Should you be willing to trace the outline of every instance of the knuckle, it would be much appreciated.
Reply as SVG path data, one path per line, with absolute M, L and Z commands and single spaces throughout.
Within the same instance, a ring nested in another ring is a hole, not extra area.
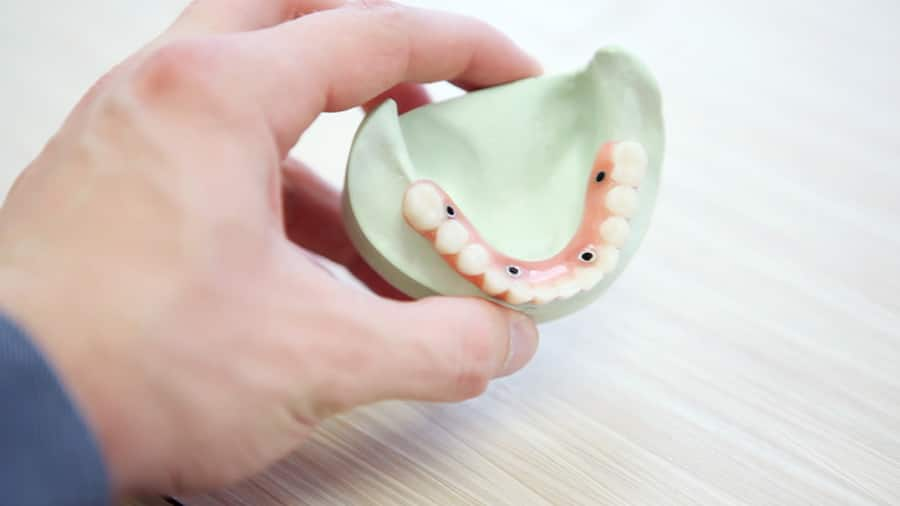
M 456 400 L 463 400 L 477 397 L 483 394 L 487 389 L 490 379 L 487 375 L 480 371 L 472 370 L 463 370 L 457 376 L 455 384 Z
M 379 61 L 384 61 L 388 65 L 405 65 L 409 59 L 412 51 L 410 31 L 415 29 L 415 12 L 413 8 L 385 0 L 361 0 L 348 5 L 347 9 L 356 10 L 353 23 L 364 25 L 374 43 L 372 50 L 378 53 Z M 393 67 L 389 66 L 382 70 L 387 71 Z
M 363 9 L 383 9 L 387 10 L 390 9 L 394 10 L 399 9 L 400 5 L 390 0 L 360 0 L 354 5 Z
M 311 403 L 311 418 L 319 421 L 337 414 L 348 411 L 359 404 L 363 404 L 371 400 L 367 395 L 369 388 L 373 386 L 373 378 L 377 378 L 376 358 L 370 349 L 351 338 L 347 340 L 312 343 L 305 343 L 297 349 L 298 359 L 306 363 Z M 310 356 L 316 357 L 314 361 L 309 360 Z
M 307 423 L 317 423 L 338 414 L 346 412 L 353 408 L 355 404 L 349 392 L 347 382 L 343 382 L 329 377 L 328 374 L 323 373 L 320 380 L 312 390 L 313 394 L 311 402 L 308 403 Z
M 455 384 L 460 395 L 464 398 L 474 397 L 483 393 L 494 376 L 498 365 L 498 356 L 500 352 L 492 315 L 487 312 L 470 308 L 468 313 L 474 316 L 462 322 L 457 330 L 459 334 L 458 366 L 455 377 Z
M 351 6 L 370 16 L 374 16 L 378 24 L 385 29 L 395 29 L 401 26 L 412 12 L 411 8 L 389 0 L 360 0 Z
M 207 90 L 216 86 L 220 72 L 220 52 L 216 46 L 206 41 L 194 41 L 182 40 L 167 44 L 153 51 L 137 69 L 136 78 L 140 95 L 146 97 L 155 97 L 166 96 L 183 91 L 193 92 Z

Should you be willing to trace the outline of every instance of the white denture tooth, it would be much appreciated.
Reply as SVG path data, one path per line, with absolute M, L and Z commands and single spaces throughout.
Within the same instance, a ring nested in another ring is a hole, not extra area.
M 572 278 L 558 285 L 557 286 L 557 291 L 560 299 L 567 299 L 572 297 L 578 293 L 581 289 L 578 282 L 577 278 Z
M 469 233 L 463 225 L 456 220 L 447 220 L 438 228 L 434 244 L 436 250 L 443 255 L 451 255 L 459 253 L 469 240 Z
M 428 232 L 437 228 L 446 218 L 443 200 L 438 190 L 428 183 L 414 183 L 406 192 L 403 203 L 403 214 L 407 221 L 419 232 Z
M 617 186 L 608 191 L 606 198 L 606 204 L 608 209 L 614 214 L 628 218 L 632 217 L 637 208 L 638 202 L 637 192 L 632 188 L 624 186 Z
M 576 268 L 576 281 L 580 289 L 586 291 L 591 289 L 599 283 L 603 279 L 604 275 L 603 271 L 598 266 L 591 266 L 593 267 L 581 268 Z
M 489 295 L 495 296 L 503 293 L 510 289 L 511 281 L 508 275 L 501 270 L 494 269 L 490 269 L 485 273 L 481 288 L 483 291 Z
M 512 282 L 505 298 L 507 302 L 514 305 L 519 305 L 527 303 L 531 301 L 533 296 L 530 286 L 523 281 Z
M 630 232 L 630 226 L 627 220 L 620 216 L 615 216 L 607 219 L 600 224 L 599 231 L 602 239 L 607 243 L 614 246 L 619 247 L 625 243 Z
M 549 303 L 558 298 L 559 294 L 555 288 L 551 286 L 537 286 L 533 287 L 534 293 L 534 303 L 540 305 Z
M 478 244 L 470 244 L 461 250 L 457 258 L 457 267 L 460 272 L 465 275 L 472 276 L 483 274 L 487 269 L 490 262 L 490 256 L 486 248 Z
M 606 274 L 607 274 L 615 270 L 619 261 L 620 253 L 617 248 L 610 246 L 605 246 L 598 249 L 597 256 L 596 267 Z
M 632 186 L 639 186 L 643 179 L 647 168 L 647 153 L 641 144 L 633 141 L 625 141 L 617 144 L 614 149 L 612 155 L 614 166 L 612 174 L 612 178 L 616 181 L 621 184 Z

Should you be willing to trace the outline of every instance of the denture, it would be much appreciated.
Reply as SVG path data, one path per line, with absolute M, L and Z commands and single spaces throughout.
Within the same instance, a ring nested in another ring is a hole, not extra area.
M 613 141 L 601 145 L 590 172 L 581 223 L 572 238 L 562 250 L 550 258 L 534 261 L 513 258 L 495 249 L 466 217 L 465 213 L 435 181 L 418 180 L 411 183 L 403 197 L 402 210 L 406 223 L 432 244 L 434 250 L 459 274 L 488 295 L 513 305 L 543 305 L 558 299 L 567 299 L 592 288 L 617 268 L 621 249 L 630 234 L 630 219 L 638 208 L 638 189 L 647 169 L 647 155 L 642 145 L 633 141 Z

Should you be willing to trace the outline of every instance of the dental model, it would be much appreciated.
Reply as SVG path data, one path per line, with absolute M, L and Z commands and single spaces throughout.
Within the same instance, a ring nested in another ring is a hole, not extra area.
M 636 211 L 638 203 L 637 191 L 647 167 L 647 155 L 642 145 L 636 142 L 607 142 L 599 150 L 591 172 L 581 224 L 570 242 L 559 253 L 548 259 L 537 261 L 526 261 L 504 255 L 490 246 L 441 187 L 430 180 L 414 181 L 405 192 L 402 209 L 404 217 L 408 224 L 431 243 L 435 249 L 453 269 L 488 295 L 515 305 L 546 304 L 557 299 L 565 299 L 592 288 L 617 267 L 621 248 L 630 234 L 629 220 Z

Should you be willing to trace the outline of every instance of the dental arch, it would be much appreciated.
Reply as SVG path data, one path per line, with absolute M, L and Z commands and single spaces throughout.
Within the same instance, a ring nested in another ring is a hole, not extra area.
M 488 295 L 515 305 L 533 304 L 539 305 L 571 297 L 582 291 L 588 291 L 617 268 L 621 248 L 627 240 L 630 230 L 629 219 L 635 214 L 638 204 L 637 189 L 646 173 L 648 156 L 642 145 L 634 141 L 606 142 L 599 150 L 592 167 L 581 223 L 569 243 L 556 255 L 540 261 L 526 261 L 505 255 L 490 246 L 446 192 L 435 182 L 428 180 L 414 181 L 405 192 L 401 211 L 408 225 L 429 241 L 435 250 L 454 270 Z

